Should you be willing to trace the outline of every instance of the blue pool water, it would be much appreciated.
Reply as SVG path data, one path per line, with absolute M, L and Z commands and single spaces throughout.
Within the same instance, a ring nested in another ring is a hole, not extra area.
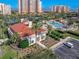
M 61 27 L 62 29 L 64 25 L 62 23 L 55 21 L 49 22 L 50 25 L 52 25 L 52 27 L 61 29 Z

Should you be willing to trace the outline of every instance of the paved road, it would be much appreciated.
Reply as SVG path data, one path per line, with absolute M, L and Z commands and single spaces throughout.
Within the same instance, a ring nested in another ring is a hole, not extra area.
M 79 59 L 79 41 L 75 40 L 70 40 L 69 42 L 73 43 L 74 44 L 74 48 L 69 48 L 63 45 L 63 44 L 55 50 L 55 54 L 60 57 L 58 58 L 61 59 Z
M 58 43 L 50 47 L 49 49 L 53 51 L 59 46 L 65 42 L 70 41 L 68 40 L 72 40 L 70 38 L 72 37 L 68 37 L 65 39 L 63 39 Z

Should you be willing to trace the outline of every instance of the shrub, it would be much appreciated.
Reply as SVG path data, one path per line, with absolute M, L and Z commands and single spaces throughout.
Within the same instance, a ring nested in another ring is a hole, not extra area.
M 22 40 L 19 44 L 19 48 L 25 48 L 29 46 L 29 43 L 27 39 L 26 40 Z
M 79 36 L 79 33 L 74 32 L 70 31 L 66 32 L 68 33 L 76 36 Z
M 63 37 L 62 33 L 61 33 L 57 31 L 49 31 L 48 35 L 56 40 L 59 40 L 60 38 L 64 38 Z
M 55 30 L 58 32 L 62 34 L 64 34 L 64 32 L 60 30 Z
M 53 38 L 56 40 L 59 40 L 59 37 L 53 34 L 49 36 Z

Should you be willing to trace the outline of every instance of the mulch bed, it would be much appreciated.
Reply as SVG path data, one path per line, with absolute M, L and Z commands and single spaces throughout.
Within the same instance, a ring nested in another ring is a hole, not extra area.
M 60 41 L 57 41 L 53 39 L 46 39 L 48 40 L 41 41 L 41 43 L 48 47 L 48 48 L 58 43 Z
M 35 44 L 24 49 L 19 48 L 18 49 L 17 44 L 13 44 L 9 46 L 12 46 L 10 47 L 16 50 L 24 55 L 31 54 L 37 54 L 41 52 L 42 51 L 44 50 L 39 46 L 40 45 Z
M 40 53 L 43 49 L 39 46 L 36 44 L 33 45 L 28 47 L 29 48 L 23 49 L 23 51 L 21 52 L 28 54 L 35 54 Z

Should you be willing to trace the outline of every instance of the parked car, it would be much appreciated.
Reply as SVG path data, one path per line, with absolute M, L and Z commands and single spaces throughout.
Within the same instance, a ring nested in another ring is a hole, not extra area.
M 69 48 L 73 48 L 75 46 L 70 42 L 65 42 L 67 43 L 62 43 Z

